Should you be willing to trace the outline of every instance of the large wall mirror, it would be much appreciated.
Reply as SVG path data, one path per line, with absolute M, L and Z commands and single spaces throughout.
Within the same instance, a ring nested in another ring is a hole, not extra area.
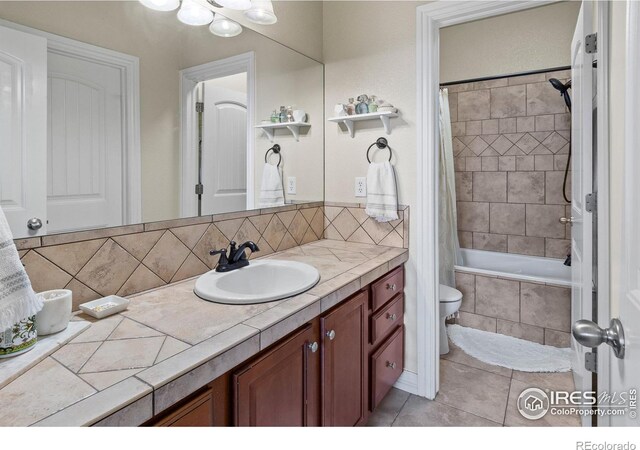
M 17 238 L 255 209 L 281 204 L 321 201 L 324 195 L 323 102 L 324 73 L 322 64 L 246 27 L 241 34 L 230 38 L 215 36 L 207 26 L 189 26 L 177 21 L 175 12 L 155 12 L 137 2 L 47 1 L 0 1 L 0 203 Z M 264 173 L 274 174 L 265 164 L 275 165 L 283 186 L 282 195 L 265 195 L 274 183 L 263 184 Z M 285 106 L 283 120 L 294 122 L 280 123 L 280 106 Z

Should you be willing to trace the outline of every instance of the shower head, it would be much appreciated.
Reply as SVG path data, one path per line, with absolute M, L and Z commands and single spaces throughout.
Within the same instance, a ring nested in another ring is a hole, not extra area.
M 571 111 L 571 99 L 567 90 L 571 88 L 571 80 L 569 80 L 564 84 L 559 80 L 555 78 L 552 78 L 548 80 L 554 88 L 560 92 L 564 99 L 569 111 Z

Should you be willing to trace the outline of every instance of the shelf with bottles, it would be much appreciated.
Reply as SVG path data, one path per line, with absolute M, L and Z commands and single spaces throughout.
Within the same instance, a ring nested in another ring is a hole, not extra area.
M 352 139 L 355 135 L 355 122 L 370 120 L 381 120 L 387 135 L 391 134 L 391 118 L 399 117 L 396 112 L 388 111 L 377 111 L 377 112 L 358 114 L 348 115 L 329 118 L 328 121 L 338 123 L 344 123 L 348 130 Z
M 282 123 L 264 123 L 255 127 L 262 130 L 271 142 L 273 142 L 275 134 L 275 130 L 280 129 L 287 129 L 291 132 L 294 137 L 296 141 L 299 141 L 300 129 L 302 127 L 310 127 L 312 124 L 305 122 L 284 122 Z

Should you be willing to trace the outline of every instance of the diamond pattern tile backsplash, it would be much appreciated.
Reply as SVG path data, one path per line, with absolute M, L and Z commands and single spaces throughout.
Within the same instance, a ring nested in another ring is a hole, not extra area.
M 571 72 L 567 70 L 448 85 L 452 126 L 458 218 L 458 230 L 461 247 L 548 257 L 563 258 L 568 254 L 570 243 L 570 227 L 560 224 L 559 219 L 570 214 L 570 204 L 564 201 L 562 190 L 564 171 L 570 148 L 570 115 L 559 92 L 552 87 L 548 80 L 556 77 L 565 83 Z
M 66 288 L 73 291 L 74 311 L 83 302 L 113 294 L 127 296 L 199 275 L 215 268 L 219 257 L 209 255 L 209 250 L 227 247 L 232 239 L 239 243 L 249 240 L 256 242 L 261 250 L 255 256 L 263 256 L 323 238 L 324 224 L 323 202 L 318 203 L 245 212 L 159 222 L 83 232 L 46 236 L 41 238 L 21 239 L 15 241 L 24 265 L 36 292 L 53 289 Z

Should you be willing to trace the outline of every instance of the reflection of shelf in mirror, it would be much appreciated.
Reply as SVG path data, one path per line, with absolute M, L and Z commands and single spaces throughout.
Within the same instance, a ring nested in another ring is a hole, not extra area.
M 300 127 L 309 127 L 312 125 L 310 123 L 302 122 L 288 122 L 286 123 L 273 123 L 257 125 L 256 128 L 262 129 L 267 136 L 271 142 L 273 142 L 276 129 L 281 129 L 285 128 L 289 130 L 293 135 L 296 141 L 299 141 L 299 135 Z
M 329 118 L 328 121 L 339 123 L 344 123 L 353 139 L 355 132 L 355 127 L 354 122 L 370 120 L 381 120 L 385 130 L 386 134 L 391 134 L 391 126 L 390 119 L 393 118 L 398 117 L 397 113 L 384 111 L 386 112 L 378 112 L 337 117 Z

